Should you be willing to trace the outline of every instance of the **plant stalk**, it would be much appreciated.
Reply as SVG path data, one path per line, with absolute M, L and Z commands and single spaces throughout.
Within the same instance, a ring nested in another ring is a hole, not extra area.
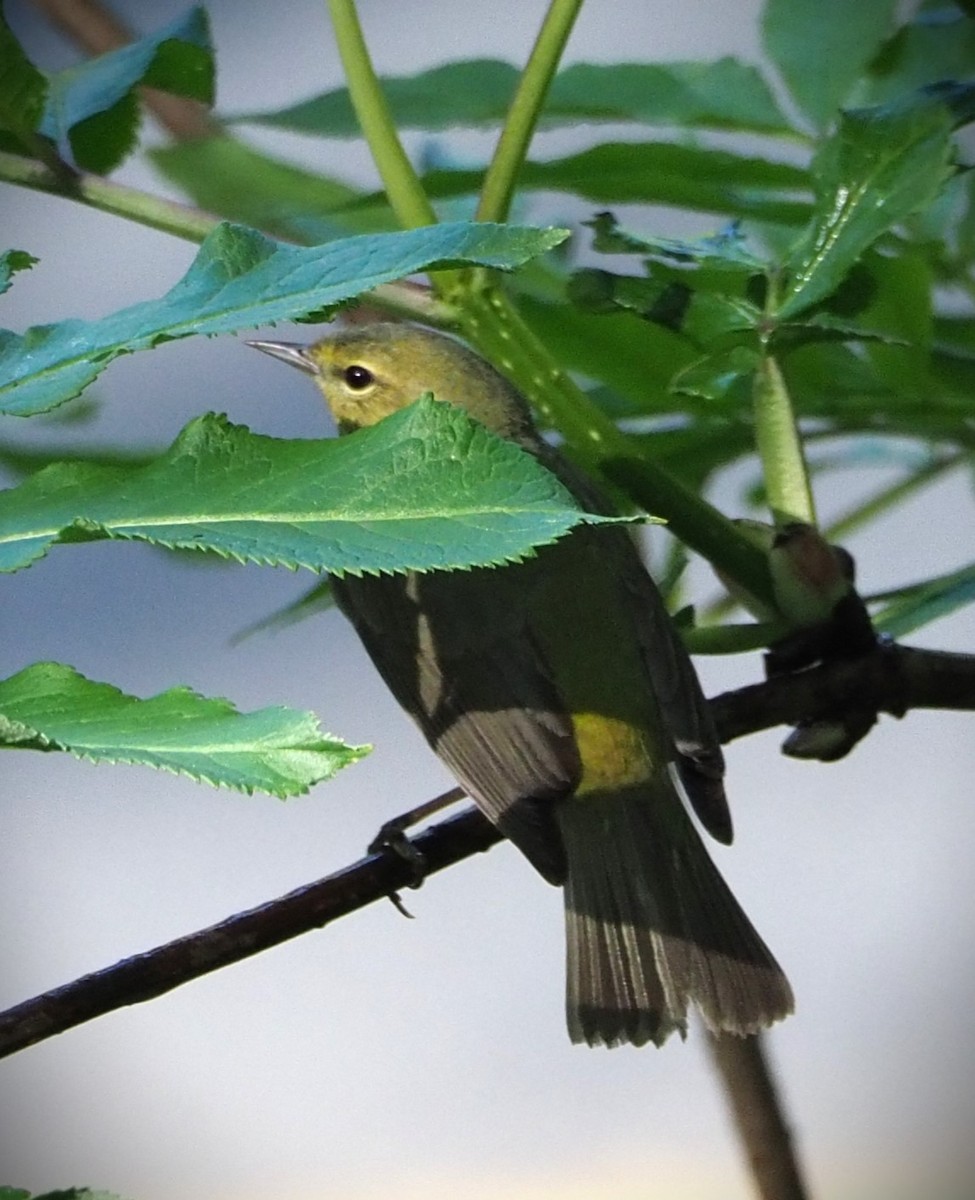
M 327 0 L 329 10 L 352 104 L 384 186 L 388 200 L 402 228 L 412 228 L 437 223 L 436 214 L 402 145 L 368 51 L 353 0 Z
M 776 527 L 797 523 L 816 525 L 815 507 L 798 427 L 790 396 L 782 372 L 773 356 L 765 355 L 756 372 L 753 385 L 753 397 L 757 447 L 762 467 L 768 502 Z
M 475 220 L 502 222 L 508 217 L 518 174 L 524 161 L 545 100 L 583 0 L 552 0 L 508 111 L 497 146 L 484 178 Z

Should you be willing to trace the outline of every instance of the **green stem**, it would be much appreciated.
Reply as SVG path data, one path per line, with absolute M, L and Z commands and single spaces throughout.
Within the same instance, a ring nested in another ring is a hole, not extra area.
M 81 173 L 68 177 L 53 171 L 43 163 L 0 151 L 0 181 L 57 196 L 199 244 L 223 220 L 216 215 L 107 180 L 100 176 Z M 404 281 L 379 286 L 359 299 L 365 304 L 374 304 L 385 312 L 442 326 L 456 322 L 456 313 L 453 307 L 437 299 L 429 289 Z
M 797 522 L 816 525 L 815 507 L 799 432 L 789 393 L 777 361 L 770 355 L 765 355 L 756 372 L 753 387 L 754 414 L 757 447 L 762 467 L 768 503 L 777 527 Z
M 412 228 L 436 223 L 437 217 L 403 148 L 367 48 L 357 14 L 354 0 L 327 0 L 330 14 L 353 108 L 381 178 L 390 204 L 402 228 Z
M 758 599 L 775 606 L 766 555 L 724 515 L 653 462 L 642 456 L 609 418 L 592 404 L 528 327 L 509 299 L 489 282 L 458 299 L 458 331 L 516 383 L 546 422 L 559 430 L 572 454 L 592 471 L 608 479 L 645 510 L 666 519 L 673 533 Z
M 502 222 L 508 217 L 517 176 L 523 163 L 544 102 L 583 0 L 552 0 L 509 109 L 494 155 L 485 175 L 476 216 L 476 220 Z
M 44 163 L 0 151 L 0 179 L 16 185 L 74 200 L 92 208 L 124 217 L 135 222 L 193 242 L 200 242 L 219 222 L 219 218 L 189 206 L 155 196 L 108 180 L 100 176 L 84 173 L 69 176 L 53 170 Z
M 788 626 L 783 622 L 763 622 L 759 623 L 730 624 L 705 626 L 696 625 L 692 628 L 680 630 L 681 637 L 690 653 L 709 655 L 739 654 L 766 648 L 788 631 Z

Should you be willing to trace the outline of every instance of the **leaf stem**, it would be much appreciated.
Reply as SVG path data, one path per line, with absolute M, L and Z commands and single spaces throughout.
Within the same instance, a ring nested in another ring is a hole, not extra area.
M 327 0 L 330 15 L 353 107 L 379 173 L 390 205 L 404 229 L 437 223 L 436 214 L 402 145 L 368 51 L 353 0 Z
M 815 526 L 816 522 L 815 507 L 800 436 L 790 396 L 782 372 L 773 356 L 765 354 L 754 376 L 753 397 L 757 447 L 762 467 L 768 503 L 777 527 L 799 522 Z
M 0 181 L 70 200 L 198 244 L 221 222 L 222 218 L 202 210 L 141 191 L 92 174 L 78 173 L 68 179 L 39 161 L 0 151 Z M 385 312 L 439 325 L 449 324 L 455 317 L 454 309 L 434 296 L 429 289 L 406 280 L 377 286 L 361 298 L 364 303 L 374 304 Z
M 195 208 L 141 191 L 89 173 L 78 173 L 68 176 L 39 161 L 0 151 L 0 179 L 16 185 L 74 200 L 98 210 L 125 217 L 135 222 L 193 242 L 200 242 L 219 222 L 219 218 Z
M 517 176 L 523 163 L 544 102 L 583 0 L 551 0 L 548 10 L 508 111 L 492 160 L 485 174 L 476 215 L 476 220 L 502 222 L 508 218 Z

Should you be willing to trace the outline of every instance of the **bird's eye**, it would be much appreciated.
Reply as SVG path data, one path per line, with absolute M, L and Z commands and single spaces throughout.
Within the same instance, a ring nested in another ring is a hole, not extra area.
M 376 381 L 373 373 L 367 368 L 361 365 L 351 365 L 344 370 L 344 380 L 349 388 L 356 391 L 361 391 L 371 386 Z

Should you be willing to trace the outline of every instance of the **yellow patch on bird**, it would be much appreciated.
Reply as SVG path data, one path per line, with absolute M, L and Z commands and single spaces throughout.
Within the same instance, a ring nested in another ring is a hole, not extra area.
M 573 713 L 573 728 L 583 767 L 583 773 L 575 794 L 579 795 L 595 791 L 606 791 L 648 782 L 655 772 L 644 731 L 623 719 L 594 712 Z

